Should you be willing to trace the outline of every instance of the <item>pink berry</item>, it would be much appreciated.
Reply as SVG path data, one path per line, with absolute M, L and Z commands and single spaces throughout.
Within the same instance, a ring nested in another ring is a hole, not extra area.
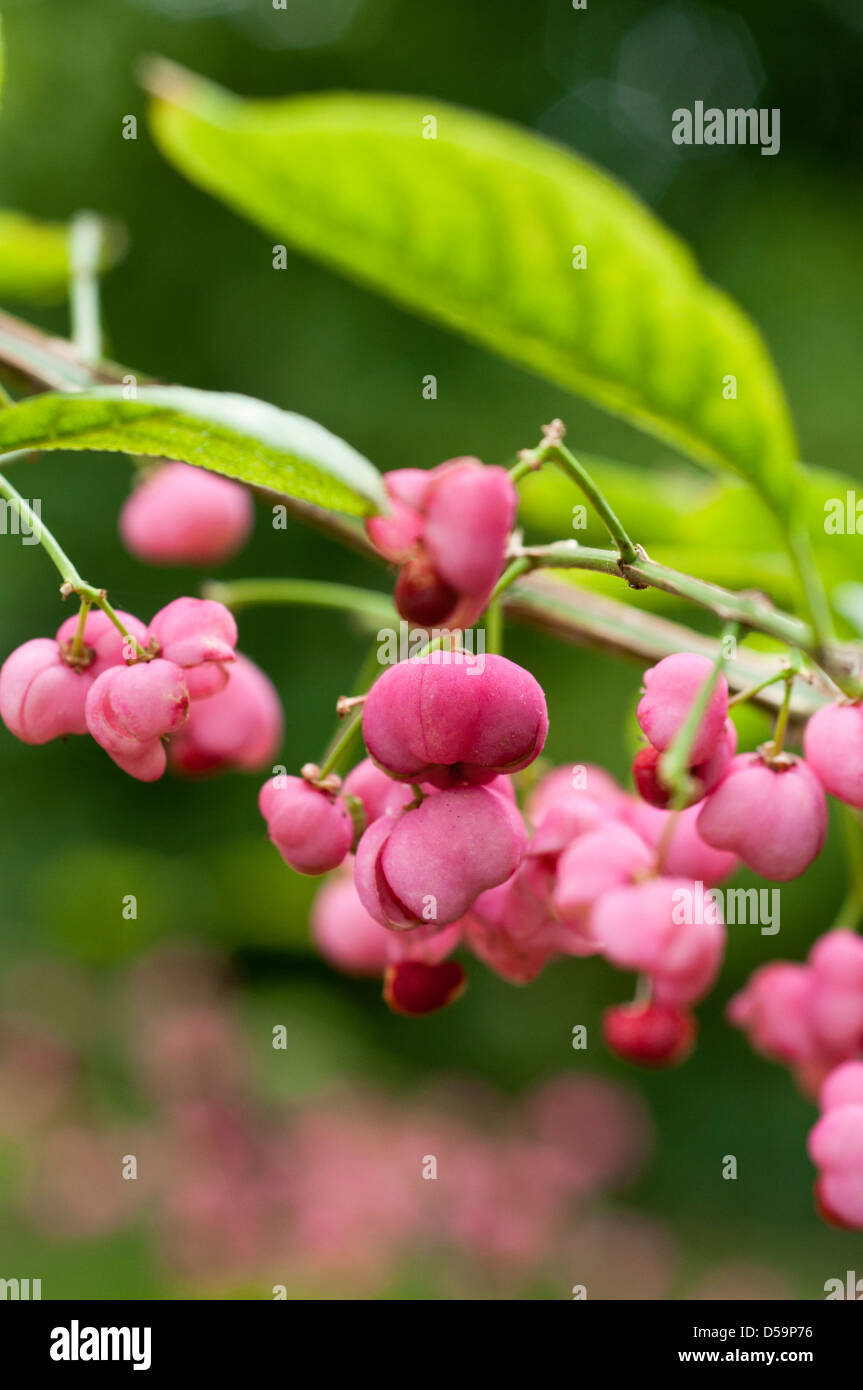
M 821 851 L 827 832 L 827 810 L 823 789 L 805 761 L 787 756 L 771 766 L 756 752 L 736 756 L 725 778 L 705 802 L 699 814 L 697 827 L 702 838 L 715 848 L 735 852 L 755 872 L 769 879 L 782 882 L 795 878 L 803 872 Z
M 390 508 L 389 512 L 367 519 L 366 530 L 373 544 L 390 561 L 403 563 L 410 557 L 424 530 L 424 520 L 421 510 L 423 499 L 432 475 L 430 471 L 419 469 L 392 470 L 383 477 Z
M 359 899 L 352 878 L 337 876 L 323 885 L 314 902 L 311 921 L 313 937 L 320 953 L 335 966 L 346 973 L 360 976 L 381 977 L 390 959 L 388 942 L 394 935 L 368 914 Z
M 829 1073 L 822 1085 L 818 1098 L 821 1109 L 825 1112 L 841 1106 L 850 1105 L 863 1105 L 863 1061 L 850 1060 L 841 1064 Z
M 695 784 L 684 803 L 685 808 L 693 806 L 717 786 L 729 767 L 737 746 L 736 727 L 729 719 L 712 755 L 704 762 L 691 764 L 687 772 Z M 663 781 L 661 775 L 661 760 L 664 755 L 652 745 L 640 750 L 633 762 L 632 771 L 636 788 L 642 798 L 651 806 L 662 809 L 668 808 L 675 794 Z
M 655 855 L 635 832 L 619 822 L 579 836 L 561 855 L 558 863 L 553 899 L 555 911 L 563 919 L 582 917 L 602 894 L 651 871 Z
M 150 637 L 158 642 L 160 656 L 181 666 L 186 674 L 186 682 L 192 699 L 205 698 L 224 688 L 228 678 L 226 666 L 234 661 L 237 638 L 236 622 L 230 611 L 220 602 L 181 596 L 156 613 L 149 627 Z
M 423 626 L 470 627 L 484 609 L 505 562 L 506 547 L 517 509 L 517 492 L 505 468 L 483 466 L 477 459 L 455 458 L 430 471 L 407 469 L 387 474 L 385 482 L 392 510 L 386 515 L 373 518 L 366 525 L 371 540 L 385 556 L 403 566 L 394 592 L 400 616 Z
M 366 698 L 363 714 L 363 734 L 372 759 L 399 781 L 430 782 L 442 788 L 464 782 L 479 784 L 490 781 L 497 774 L 519 770 L 532 762 L 543 748 L 548 726 L 546 703 L 542 689 L 528 671 L 500 656 L 474 658 L 462 653 L 453 663 L 434 659 L 435 655 L 403 662 L 389 669 L 376 682 Z
M 812 1160 L 819 1168 L 838 1171 L 856 1170 L 863 1181 L 863 1103 L 853 1103 L 845 1105 L 836 1105 L 825 1112 L 809 1134 L 808 1151 Z
M 863 809 L 863 704 L 833 704 L 818 710 L 808 721 L 804 735 L 804 746 L 806 761 L 820 780 L 825 790 L 851 806 Z
M 737 856 L 727 851 L 715 849 L 704 840 L 698 831 L 697 822 L 700 808 L 696 805 L 678 813 L 672 833 L 667 838 L 667 827 L 670 813 L 657 809 L 632 796 L 622 814 L 622 819 L 634 829 L 646 843 L 655 849 L 664 844 L 664 870 L 671 877 L 681 877 L 701 881 L 708 887 L 716 885 L 736 871 L 739 864 Z
M 85 646 L 93 658 L 83 671 L 92 681 L 110 667 L 125 664 L 127 658 L 136 655 L 133 645 L 104 612 L 97 609 L 89 612 L 85 621 L 83 638 Z M 129 635 L 135 639 L 141 648 L 146 649 L 149 637 L 146 625 L 132 615 L 119 610 L 116 615 Z M 72 615 L 61 624 L 56 635 L 57 642 L 67 655 L 71 652 L 78 626 L 78 615 Z
M 816 1186 L 816 1205 L 823 1218 L 843 1230 L 863 1230 L 863 1168 L 859 1167 L 849 1171 L 832 1169 L 823 1174 Z
M 459 597 L 458 607 L 447 619 L 451 627 L 471 626 L 483 610 L 504 566 L 508 538 L 513 526 L 518 504 L 517 491 L 506 469 L 484 465 L 473 459 L 458 459 L 436 468 L 424 500 L 425 523 L 424 544 L 438 575 Z
M 811 979 L 810 1013 L 813 1025 L 824 1053 L 837 1058 L 854 1056 L 863 1049 L 863 939 L 848 929 L 838 928 L 827 933 L 816 942 L 809 953 L 808 968 Z
M 538 821 L 536 830 L 530 841 L 529 852 L 532 856 L 547 856 L 555 859 L 575 840 L 591 831 L 597 830 L 613 819 L 605 808 L 585 795 L 575 793 L 550 805 Z
M 25 643 L 10 654 L 0 670 L 0 715 L 8 729 L 23 742 L 37 746 L 64 735 L 87 733 L 83 707 L 92 681 L 63 661 L 58 644 L 50 638 L 35 638 Z
M 683 1062 L 690 1054 L 694 1046 L 697 1024 L 693 1015 L 685 1010 L 657 1003 L 634 1003 L 607 1008 L 603 1017 L 603 1037 L 610 1051 L 625 1060 L 644 1066 L 672 1066 Z
M 126 639 L 105 614 L 98 610 L 89 612 L 85 622 L 81 663 L 70 664 L 73 643 L 78 629 L 78 617 L 74 614 L 58 628 L 56 640 L 41 638 L 32 639 L 11 653 L 0 669 L 0 717 L 14 735 L 27 744 L 43 744 L 55 738 L 87 733 L 85 706 L 87 694 L 97 677 L 112 666 L 123 662 Z M 145 645 L 147 641 L 146 627 L 130 614 L 118 613 L 119 617 L 129 632 Z
M 427 964 L 435 964 L 445 959 L 459 944 L 461 929 L 457 923 L 438 929 L 434 923 L 398 933 L 388 930 L 368 914 L 358 896 L 351 872 L 342 872 L 324 884 L 315 899 L 312 911 L 312 933 L 319 952 L 337 968 L 349 974 L 381 977 L 387 966 L 405 960 L 419 960 Z
M 459 599 L 457 592 L 444 582 L 424 551 L 408 559 L 401 569 L 394 590 L 394 601 L 400 616 L 416 626 L 428 628 L 448 626 L 458 607 Z
M 85 710 L 87 726 L 91 734 L 118 766 L 138 780 L 153 781 L 162 776 L 166 765 L 166 751 L 161 739 L 178 731 L 188 716 L 189 698 L 182 668 L 161 658 L 128 666 L 112 667 L 97 678 L 87 694 Z
M 531 791 L 527 799 L 526 808 L 528 818 L 533 825 L 538 827 L 543 817 L 552 806 L 571 797 L 586 798 L 602 807 L 608 814 L 617 815 L 629 799 L 627 795 L 603 768 L 587 763 L 557 767 L 543 777 Z
M 355 865 L 355 879 L 359 896 L 368 912 L 385 926 L 404 929 L 427 921 L 443 925 L 459 920 L 483 891 L 504 882 L 516 869 L 524 851 L 525 833 L 516 807 L 504 796 L 484 787 L 461 787 L 428 795 L 419 805 L 394 816 L 382 816 L 366 829 L 358 846 Z
M 690 880 L 658 878 L 614 889 L 599 898 L 592 908 L 589 919 L 589 934 L 603 955 L 619 968 L 646 973 L 652 977 L 655 1001 L 683 1008 L 703 997 L 715 980 L 724 951 L 725 931 L 720 921 L 698 922 L 687 910 L 687 904 L 692 903 L 694 886 Z
M 408 785 L 395 781 L 373 763 L 371 759 L 365 758 L 350 771 L 343 783 L 344 794 L 355 797 L 362 803 L 366 827 L 388 812 L 395 814 L 413 799 L 413 791 Z
M 120 534 L 129 551 L 143 561 L 154 564 L 218 565 L 229 559 L 244 545 L 252 530 L 254 511 L 251 496 L 241 485 L 217 474 L 173 461 L 161 467 L 134 490 L 123 506 L 119 520 Z
M 811 1063 L 820 1059 L 820 1049 L 814 1033 L 811 1016 L 812 981 L 810 972 L 804 965 L 774 960 L 754 972 L 743 989 L 731 999 L 727 1011 L 728 1019 L 733 1025 L 744 1029 L 752 1045 L 765 1056 L 796 1065 Z
M 168 752 L 168 762 L 172 771 L 189 776 L 199 776 L 231 769 L 242 771 L 257 771 L 271 765 L 281 743 L 283 728 L 282 708 L 276 689 L 265 673 L 246 657 L 238 652 L 228 671 L 228 682 L 224 689 L 206 699 L 193 701 L 186 724 L 171 741 Z
M 385 976 L 384 997 L 391 1011 L 409 1016 L 422 1016 L 438 1011 L 454 1002 L 464 993 L 467 983 L 464 969 L 458 962 L 445 961 L 435 965 L 416 961 L 405 961 L 388 967 Z
M 353 821 L 342 797 L 314 786 L 302 778 L 279 775 L 265 783 L 259 794 L 259 808 L 267 824 L 270 838 L 287 864 L 299 873 L 317 875 L 338 867 L 349 852 L 354 836 Z
M 638 721 L 649 742 L 660 751 L 668 749 L 685 721 L 703 686 L 713 670 L 713 664 L 708 658 L 689 653 L 679 653 L 663 659 L 644 673 L 645 692 L 637 708 Z M 710 697 L 691 750 L 692 764 L 703 763 L 712 756 L 723 734 L 728 710 L 728 688 L 724 677 L 720 675 Z
M 555 917 L 551 901 L 554 873 L 540 858 L 525 858 L 513 876 L 504 883 L 481 894 L 473 904 L 465 920 L 466 941 L 475 955 L 497 974 L 511 983 L 526 984 L 535 979 L 553 958 L 565 955 L 584 956 L 592 954 L 596 950 L 574 923 L 561 922 Z

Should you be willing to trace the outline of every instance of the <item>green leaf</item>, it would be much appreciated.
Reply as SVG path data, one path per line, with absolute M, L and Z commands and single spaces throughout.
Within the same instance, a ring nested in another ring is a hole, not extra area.
M 377 511 L 385 500 L 379 473 L 366 458 L 315 422 L 250 397 L 169 386 L 138 386 L 135 400 L 125 399 L 126 388 L 105 386 L 67 394 L 46 393 L 26 400 L 0 413 L 0 453 L 22 450 L 99 450 L 177 459 L 256 485 L 348 514 L 363 515 Z
M 14 211 L 0 210 L 0 297 L 40 302 L 61 302 L 67 295 L 70 277 L 69 246 L 69 229 L 67 224 L 37 220 Z M 125 233 L 115 224 L 105 224 L 101 269 L 108 269 L 119 257 L 125 245 Z
M 797 451 L 783 389 L 758 331 L 734 303 L 704 279 L 688 249 L 622 186 L 576 154 L 522 129 L 431 99 L 345 94 L 303 96 L 281 101 L 244 101 L 170 64 L 151 64 L 144 79 L 157 96 L 152 112 L 153 132 L 163 151 L 188 177 L 260 226 L 368 286 L 629 419 L 705 464 L 731 467 L 755 486 L 783 518 L 791 511 Z M 575 245 L 587 248 L 587 269 L 571 268 Z M 737 400 L 723 399 L 723 378 L 737 377 Z M 423 138 L 430 114 L 437 122 L 436 138 Z

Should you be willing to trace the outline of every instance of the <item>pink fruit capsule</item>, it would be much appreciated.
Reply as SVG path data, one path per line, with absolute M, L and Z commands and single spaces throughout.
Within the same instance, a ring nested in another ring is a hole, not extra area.
M 244 545 L 252 529 L 254 512 L 251 496 L 240 484 L 212 472 L 178 462 L 172 462 L 161 467 L 134 490 L 123 506 L 119 520 L 120 534 L 128 550 L 146 563 L 159 564 L 218 565 L 227 560 Z
M 408 1016 L 422 1016 L 438 1011 L 452 1003 L 464 993 L 467 983 L 465 971 L 459 962 L 447 961 L 435 964 L 413 961 L 404 961 L 388 967 L 385 975 L 384 998 L 391 1011 Z
M 388 811 L 394 814 L 412 800 L 414 794 L 412 788 L 404 783 L 394 781 L 389 775 L 375 765 L 370 758 L 365 758 L 350 771 L 343 782 L 343 793 L 357 798 L 362 804 L 366 827 Z
M 816 774 L 826 791 L 851 806 L 863 809 L 863 705 L 856 703 L 831 705 L 818 710 L 808 721 L 804 735 L 804 747 L 806 762 Z
M 14 735 L 27 744 L 43 744 L 55 738 L 87 733 L 85 706 L 87 694 L 97 677 L 112 666 L 123 662 L 128 640 L 101 610 L 89 612 L 85 621 L 81 662 L 73 660 L 73 645 L 80 622 L 76 614 L 60 625 L 55 640 L 44 638 L 33 639 L 12 652 L 0 670 L 0 717 Z M 128 631 L 144 646 L 148 640 L 146 627 L 130 614 L 118 613 L 118 617 Z
M 757 752 L 737 755 L 719 787 L 706 799 L 699 813 L 697 827 L 702 838 L 715 848 L 734 852 L 755 872 L 780 883 L 795 878 L 805 870 L 823 848 L 827 827 L 827 812 L 824 792 L 818 780 L 804 761 L 787 755 L 773 764 L 766 763 Z
M 384 673 L 368 693 L 363 710 L 363 734 L 372 759 L 398 781 L 427 782 L 444 787 L 466 782 L 480 784 L 490 781 L 496 774 L 516 771 L 532 763 L 542 749 L 549 724 L 543 691 L 530 672 L 500 656 L 472 657 L 460 652 L 453 661 L 434 660 L 436 654 L 400 663 Z
M 360 839 L 355 862 L 355 881 L 360 898 L 367 911 L 385 926 L 402 929 L 428 922 L 444 925 L 461 919 L 481 893 L 512 876 L 522 857 L 526 835 L 517 809 L 508 798 L 484 787 L 461 787 L 428 795 L 419 806 L 374 821 Z
M 660 844 L 664 846 L 663 865 L 668 876 L 700 880 L 708 887 L 718 884 L 735 872 L 739 865 L 737 856 L 729 852 L 716 849 L 707 843 L 698 832 L 697 823 L 700 807 L 696 805 L 678 813 L 669 837 L 669 818 L 673 813 L 660 810 L 643 802 L 635 797 L 630 797 L 622 813 L 622 819 L 636 831 L 647 844 L 657 850 Z
M 683 803 L 685 807 L 693 806 L 717 786 L 729 767 L 737 746 L 736 727 L 729 719 L 712 755 L 704 763 L 691 763 L 688 771 L 694 785 Z M 652 745 L 640 750 L 633 762 L 633 778 L 638 793 L 650 806 L 665 810 L 674 798 L 674 792 L 662 779 L 661 761 L 664 755 Z
M 138 780 L 153 781 L 162 776 L 166 765 L 166 754 L 162 738 L 178 731 L 188 715 L 189 697 L 182 668 L 162 658 L 129 666 L 112 667 L 97 678 L 87 695 L 85 710 L 87 726 L 91 734 L 118 766 Z
M 366 522 L 370 539 L 387 558 L 403 565 L 395 588 L 395 600 L 401 616 L 418 625 L 455 627 L 470 627 L 484 609 L 505 563 L 507 541 L 514 522 L 518 499 L 514 485 L 505 468 L 484 466 L 476 459 L 465 457 L 449 461 L 428 472 L 412 469 L 398 470 L 386 476 L 385 483 L 390 502 L 390 512 Z
M 168 751 L 169 766 L 172 771 L 187 776 L 201 776 L 226 770 L 255 771 L 271 766 L 282 740 L 283 720 L 281 704 L 274 686 L 265 673 L 246 657 L 237 652 L 236 658 L 227 669 L 227 684 L 222 690 L 206 699 L 193 701 L 186 724 L 171 741 Z
M 678 1065 L 689 1056 L 694 1046 L 697 1028 L 697 1022 L 693 1015 L 685 1010 L 657 1003 L 633 1003 L 609 1007 L 603 1015 L 603 1037 L 610 1051 L 625 1060 L 644 1066 L 664 1067 Z
M 354 834 L 353 821 L 342 797 L 314 786 L 299 777 L 279 775 L 265 783 L 259 795 L 259 807 L 268 827 L 270 838 L 287 864 L 300 873 L 317 875 L 338 867 L 350 850 Z
M 708 658 L 689 653 L 678 653 L 663 659 L 644 673 L 645 692 L 637 708 L 638 722 L 651 744 L 662 752 L 668 749 L 688 716 L 701 690 L 713 671 L 713 664 Z M 712 756 L 723 734 L 728 710 L 728 686 L 721 673 L 709 699 L 691 749 L 692 764 L 703 763 Z
M 188 597 L 181 597 L 171 602 L 156 614 L 149 626 L 149 636 L 159 644 L 159 655 L 183 668 L 191 699 L 206 698 L 225 687 L 228 677 L 227 666 L 234 661 L 237 638 L 236 622 L 230 611 L 219 602 Z
M 445 959 L 458 945 L 461 934 L 461 925 L 454 924 L 439 929 L 433 924 L 398 933 L 387 929 L 367 913 L 358 896 L 351 871 L 337 874 L 322 886 L 314 901 L 311 920 L 313 937 L 320 953 L 338 969 L 354 975 L 381 977 L 387 966 L 405 960 L 417 960 L 434 965 Z
M 582 835 L 561 854 L 557 867 L 553 901 L 556 913 L 563 919 L 581 918 L 602 894 L 652 870 L 655 854 L 634 831 L 619 823 L 613 823 Z

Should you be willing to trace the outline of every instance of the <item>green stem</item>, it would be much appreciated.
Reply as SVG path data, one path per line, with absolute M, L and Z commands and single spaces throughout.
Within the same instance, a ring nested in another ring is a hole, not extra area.
M 520 548 L 515 558 L 529 560 L 531 568 L 571 568 L 623 577 L 632 587 L 650 587 L 690 601 L 712 612 L 724 621 L 733 621 L 774 638 L 778 641 L 800 649 L 816 659 L 845 694 L 859 698 L 863 688 L 843 660 L 841 649 L 831 646 L 823 651 L 813 629 L 807 622 L 777 609 L 761 596 L 735 592 L 682 573 L 646 558 L 639 558 L 631 563 L 623 563 L 614 551 L 582 546 L 574 541 L 562 541 L 546 546 Z
M 742 704 L 778 682 L 787 679 L 787 670 L 784 669 L 739 692 L 729 700 L 729 708 Z
M 493 590 L 489 602 L 493 602 L 520 577 L 532 568 L 532 560 L 525 558 L 520 558 L 512 561 L 504 571 Z
M 562 443 L 548 446 L 548 458 L 553 462 L 580 487 L 605 525 L 611 538 L 615 543 L 622 563 L 630 564 L 638 558 L 638 551 L 610 504 L 589 473 L 577 459 Z
M 294 579 L 251 579 L 222 582 L 212 582 L 201 587 L 203 596 L 220 602 L 235 611 L 245 607 L 287 604 L 353 612 L 367 619 L 375 626 L 394 623 L 397 615 L 391 601 L 385 594 L 352 586 L 321 581 Z
M 78 593 L 89 589 L 72 562 L 59 543 L 27 502 L 4 476 L 0 473 L 0 494 L 14 506 L 22 522 L 38 540 L 53 562 L 65 584 L 69 585 Z M 95 601 L 96 590 L 87 595 Z
M 82 360 L 89 365 L 96 365 L 103 357 L 99 281 L 99 268 L 102 254 L 104 234 L 101 219 L 93 213 L 84 211 L 74 215 L 70 230 L 70 303 L 73 341 Z
M 691 760 L 691 752 L 705 712 L 726 661 L 725 644 L 728 637 L 738 638 L 737 624 L 731 623 L 724 628 L 711 672 L 700 688 L 699 692 L 671 745 L 660 761 L 661 780 L 675 793 L 671 805 L 672 810 L 680 810 L 691 790 L 691 780 L 688 773 Z
M 94 604 L 104 612 L 109 619 L 137 650 L 142 657 L 147 655 L 135 638 L 131 636 L 109 602 L 104 590 L 96 588 L 85 581 L 57 540 L 27 502 L 4 476 L 0 473 L 0 495 L 6 498 L 15 508 L 22 521 L 37 538 L 57 569 L 63 581 L 61 589 L 65 596 L 73 592 L 89 604 Z
M 832 617 L 821 577 L 817 567 L 809 533 L 803 524 L 795 523 L 786 529 L 786 543 L 804 595 L 806 606 L 815 634 L 817 652 L 825 652 L 834 638 Z
M 4 385 L 0 381 L 0 408 L 4 409 L 14 407 L 15 403 L 14 399 L 7 390 Z
M 320 769 L 320 777 L 324 777 L 337 769 L 343 757 L 356 741 L 362 730 L 362 708 L 349 717 L 346 727 L 331 745 Z
M 604 524 L 616 546 L 621 562 L 629 564 L 638 558 L 638 550 L 609 502 L 589 472 L 563 443 L 564 428 L 561 421 L 555 420 L 545 427 L 542 441 L 536 449 L 521 451 L 519 462 L 509 474 L 516 482 L 528 472 L 540 468 L 547 462 L 553 463 L 563 471 L 585 495 Z
M 87 617 L 91 606 L 90 601 L 86 599 L 82 599 L 79 611 L 78 622 L 71 652 L 73 658 L 79 658 L 83 655 L 84 649 L 84 635 Z
M 772 742 L 771 756 L 776 759 L 782 752 L 789 718 L 793 680 L 793 674 L 789 673 L 786 677 L 784 698 L 778 714 Z
M 486 650 L 489 654 L 500 655 L 503 650 L 503 612 L 501 604 L 497 602 L 491 602 L 486 611 L 484 620 L 486 637 Z
M 538 470 L 542 463 L 538 463 L 532 455 L 526 455 L 508 470 L 510 479 L 514 484 L 518 484 L 525 476 Z

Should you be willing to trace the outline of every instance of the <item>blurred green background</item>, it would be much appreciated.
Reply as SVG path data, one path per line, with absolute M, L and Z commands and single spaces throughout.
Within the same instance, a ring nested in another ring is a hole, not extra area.
M 0 205 L 60 220 L 86 206 L 121 220 L 130 231 L 129 253 L 103 284 L 111 355 L 161 379 L 255 395 L 318 419 L 382 467 L 427 466 L 464 452 L 501 462 L 536 440 L 541 422 L 563 416 L 573 447 L 651 468 L 670 463 L 666 449 L 568 395 L 376 299 L 297 256 L 276 274 L 269 239 L 184 182 L 151 144 L 134 66 L 140 55 L 159 52 L 249 96 L 341 88 L 428 94 L 512 119 L 563 139 L 629 183 L 691 244 L 708 275 L 735 296 L 761 326 L 786 383 L 806 459 L 861 477 L 859 364 L 863 358 L 863 274 L 860 263 L 863 18 L 852 0 L 800 3 L 760 0 L 725 5 L 620 3 L 574 12 L 569 1 L 298 0 L 283 11 L 256 0 L 4 0 L 8 79 L 0 132 Z M 234 951 L 252 1036 L 281 1094 L 307 1093 L 348 1076 L 404 1087 L 459 1070 L 516 1093 L 548 1075 L 579 1068 L 624 1076 L 598 1043 L 601 1007 L 626 995 L 630 984 L 596 961 L 556 964 L 529 990 L 512 989 L 474 963 L 465 1001 L 423 1024 L 390 1017 L 375 987 L 339 978 L 308 952 L 306 918 L 313 886 L 292 876 L 267 844 L 255 804 L 256 782 L 233 776 L 207 783 L 134 784 L 84 739 L 27 749 L 1 728 L 3 887 L 0 910 L 0 968 L 5 975 L 28 956 L 73 958 L 110 991 L 113 970 L 161 936 L 215 942 Z M 668 1222 L 684 1252 L 675 1292 L 718 1259 L 751 1259 L 778 1271 L 795 1297 L 822 1298 L 825 1279 L 863 1265 L 863 1239 L 830 1231 L 814 1216 L 804 1137 L 815 1116 L 783 1070 L 757 1059 L 721 1018 L 724 1002 L 755 965 L 774 955 L 797 958 L 831 922 L 843 895 L 843 863 L 835 830 L 827 851 L 801 881 L 783 889 L 781 935 L 733 929 L 722 982 L 703 1008 L 700 1048 L 680 1073 L 634 1078 L 657 1122 L 657 1149 L 627 1202 Z M 51 455 L 15 477 L 85 574 L 143 619 L 180 592 L 194 592 L 206 574 L 148 570 L 120 549 L 115 522 L 132 470 L 119 455 Z M 365 649 L 349 620 L 285 609 L 243 613 L 240 644 L 275 679 L 287 711 L 283 762 L 291 769 L 321 752 L 330 734 L 335 698 L 351 686 Z M 549 694 L 552 759 L 600 761 L 625 779 L 640 670 L 513 629 L 506 650 L 533 669 Z M 13 1158 L 0 1195 L 0 1274 L 41 1275 L 46 1297 L 171 1296 L 145 1236 L 68 1244 L 35 1232 L 17 1210 Z M 262 508 L 252 545 L 219 575 L 294 574 L 385 586 L 385 574 L 299 527 L 273 532 Z M 0 548 L 0 652 L 55 629 L 63 615 L 49 561 L 10 537 Z M 753 148 L 680 151 L 668 139 L 669 110 L 693 102 L 781 108 L 781 154 L 765 159 Z M 119 1110 L 124 1108 L 123 1060 L 109 1037 L 87 1044 Z M 65 334 L 64 308 L 3 305 Z M 268 1038 L 273 1021 L 287 1023 L 291 1044 L 275 1068 Z M 593 1043 L 586 1054 L 571 1050 L 571 1029 L 585 1022 Z M 138 895 L 138 922 L 122 920 L 121 897 Z M 739 1158 L 738 1181 L 722 1181 L 724 1154 Z M 851 578 L 861 578 L 859 539 L 848 552 Z M 138 140 L 121 138 L 125 115 L 138 116 Z M 425 374 L 438 377 L 438 399 L 422 399 Z

